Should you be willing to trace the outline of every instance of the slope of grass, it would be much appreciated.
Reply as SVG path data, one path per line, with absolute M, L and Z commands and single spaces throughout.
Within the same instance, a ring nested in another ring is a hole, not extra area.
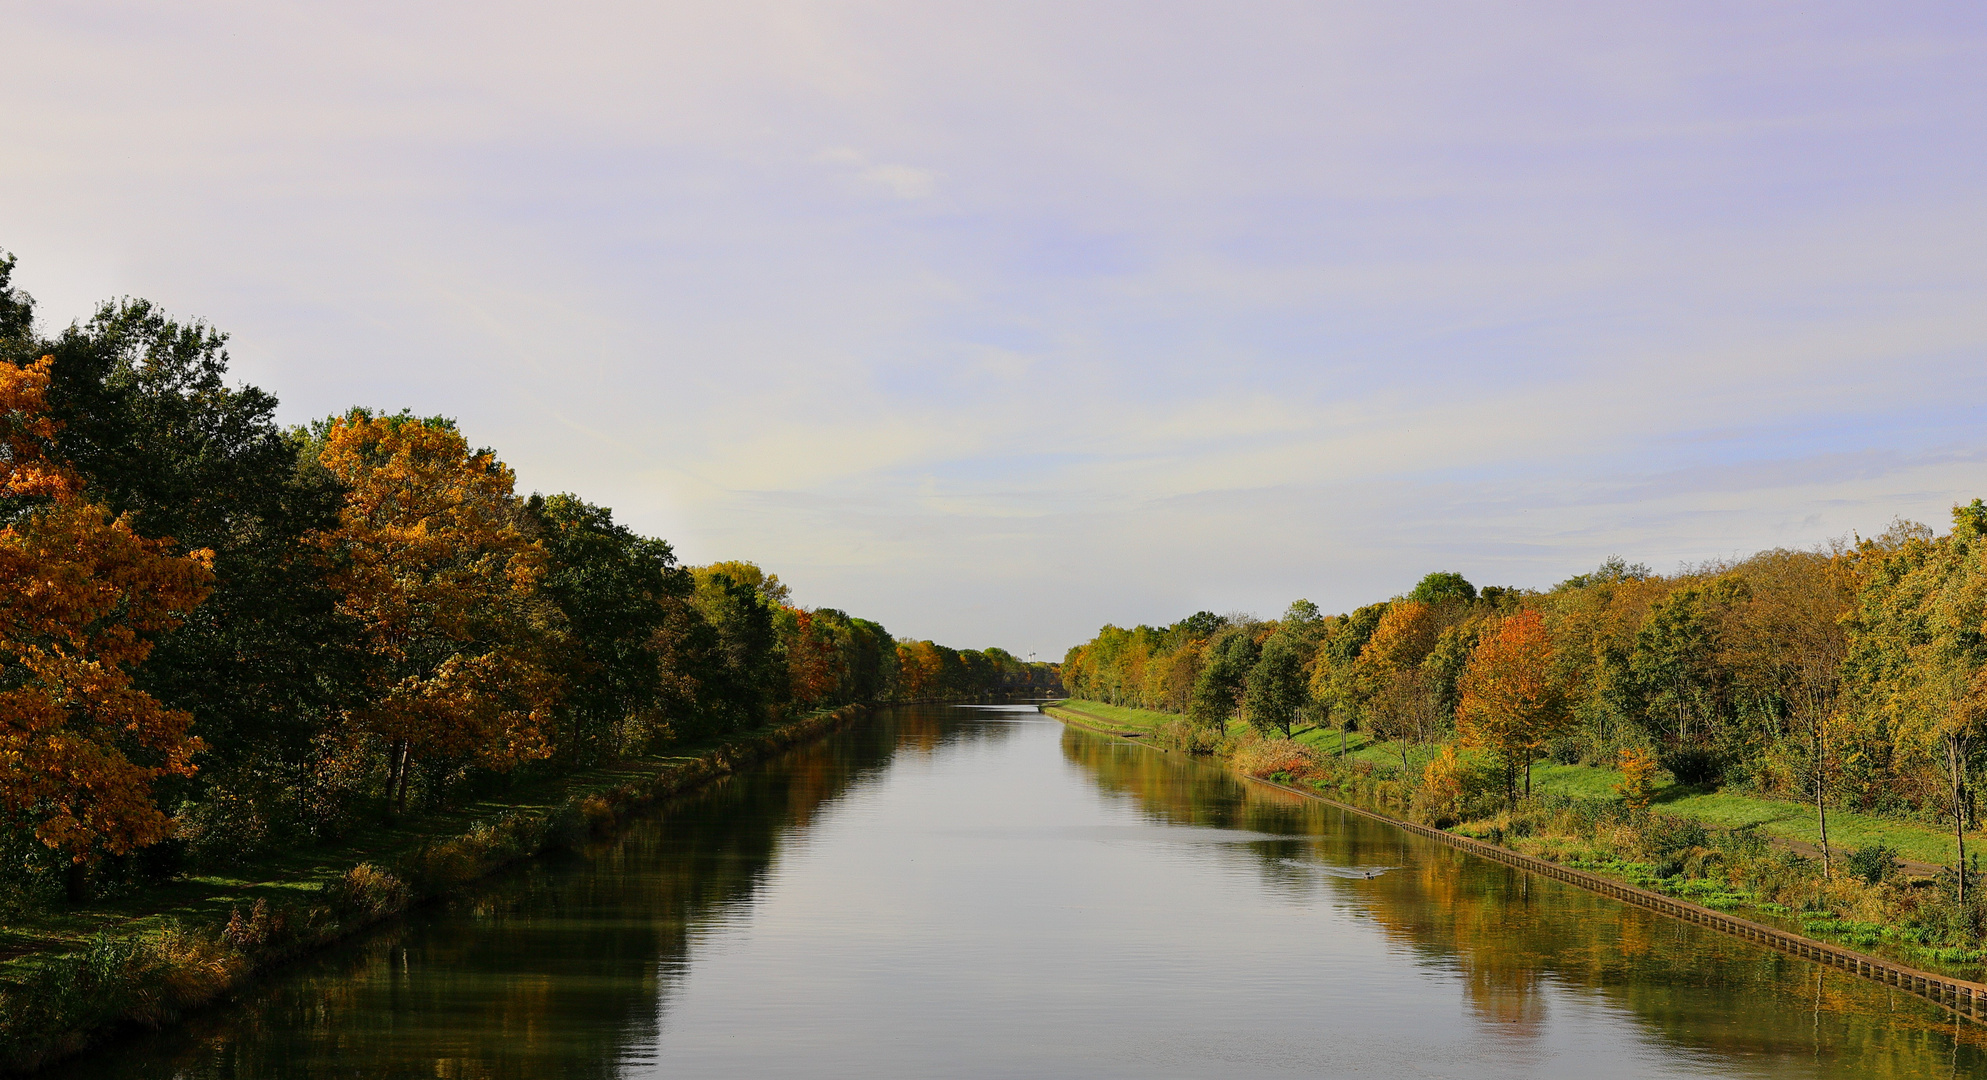
M 1654 805 L 1658 811 L 1727 827 L 1751 824 L 1769 838 L 1818 847 L 1820 836 L 1812 804 L 1755 796 L 1727 790 L 1707 791 L 1661 781 L 1657 787 Z M 1829 841 L 1838 854 L 1882 842 L 1898 850 L 1903 859 L 1929 865 L 1951 865 L 1956 859 L 1956 847 L 1952 834 L 1919 823 L 1842 810 L 1829 811 Z M 1532 791 L 1583 799 L 1612 800 L 1622 778 L 1619 771 L 1603 767 L 1540 762 L 1532 767 Z M 1178 717 L 1170 714 L 1071 698 L 1062 706 L 1114 726 L 1143 733 Z M 1367 732 L 1350 732 L 1345 739 L 1346 758 L 1392 773 L 1400 771 L 1400 748 L 1397 742 L 1375 742 Z M 1338 729 L 1300 727 L 1294 739 L 1335 758 L 1342 748 Z M 1435 752 L 1432 746 L 1409 747 L 1410 773 L 1417 773 Z M 1466 759 L 1481 761 L 1480 752 L 1463 751 Z M 1236 722 L 1230 731 L 1240 732 L 1246 725 Z

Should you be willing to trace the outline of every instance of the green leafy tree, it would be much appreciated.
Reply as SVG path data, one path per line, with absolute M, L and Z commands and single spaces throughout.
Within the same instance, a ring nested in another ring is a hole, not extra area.
M 1476 600 L 1478 595 L 1476 588 L 1460 574 L 1449 572 L 1434 572 L 1425 576 L 1406 596 L 1406 600 L 1434 605 L 1455 604 L 1467 604 Z
M 1258 657 L 1258 648 L 1246 627 L 1229 627 L 1209 643 L 1206 662 L 1196 680 L 1189 710 L 1189 718 L 1197 727 L 1218 731 L 1224 728 L 1238 706 L 1249 675 Z
M 1248 671 L 1245 687 L 1245 704 L 1249 723 L 1263 734 L 1279 733 L 1285 738 L 1291 737 L 1294 726 L 1307 702 L 1306 658 L 1310 651 L 1296 634 L 1280 630 L 1267 639 L 1255 664 Z
M 586 766 L 643 748 L 670 730 L 670 719 L 686 720 L 694 701 L 694 672 L 685 670 L 675 656 L 662 655 L 671 615 L 695 587 L 691 577 L 676 567 L 674 552 L 666 541 L 641 536 L 614 521 L 611 511 L 566 493 L 533 497 L 525 504 L 548 560 L 542 587 L 564 614 L 572 639 L 567 693 L 555 748 L 560 759 Z

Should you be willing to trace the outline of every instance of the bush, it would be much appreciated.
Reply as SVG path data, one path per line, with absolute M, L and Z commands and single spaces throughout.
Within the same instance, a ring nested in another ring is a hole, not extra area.
M 1471 776 L 1452 745 L 1445 745 L 1440 755 L 1425 766 L 1421 783 L 1414 793 L 1410 805 L 1410 814 L 1416 820 L 1437 828 L 1448 828 L 1460 821 L 1471 785 Z
M 1892 875 L 1900 867 L 1897 858 L 1898 850 L 1880 841 L 1872 845 L 1849 852 L 1844 859 L 1845 869 L 1852 875 L 1872 885 L 1880 883 Z
M 370 922 L 402 910 L 410 900 L 407 886 L 396 877 L 371 863 L 362 863 L 350 869 L 340 878 L 327 884 L 322 891 L 325 900 L 334 911 Z
M 1715 784 L 1723 770 L 1723 761 L 1716 752 L 1703 747 L 1680 747 L 1665 752 L 1660 759 L 1660 763 L 1679 783 L 1687 786 L 1700 787 Z
M 1268 739 L 1246 738 L 1235 750 L 1233 759 L 1234 767 L 1248 776 L 1265 777 L 1280 773 L 1296 776 L 1307 775 L 1316 763 L 1317 755 L 1309 746 L 1280 738 Z
M 1168 720 L 1153 731 L 1153 742 L 1169 749 L 1178 750 L 1198 755 L 1208 755 L 1216 753 L 1221 743 L 1223 734 L 1219 729 L 1205 725 L 1199 725 L 1185 719 Z

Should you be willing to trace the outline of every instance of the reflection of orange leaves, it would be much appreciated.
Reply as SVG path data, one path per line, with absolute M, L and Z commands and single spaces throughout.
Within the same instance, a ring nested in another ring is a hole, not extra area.
M 81 860 L 98 847 L 118 854 L 166 837 L 171 823 L 151 802 L 151 782 L 160 775 L 190 775 L 200 742 L 189 734 L 191 715 L 165 706 L 132 686 L 130 671 L 151 651 L 151 636 L 174 627 L 211 590 L 211 551 L 172 556 L 167 541 L 139 537 L 128 522 L 84 501 L 74 475 L 53 455 L 50 443 L 59 427 L 45 412 L 48 359 L 25 368 L 0 365 L 0 497 L 37 497 L 49 500 L 0 531 L 0 670 L 9 688 L 0 694 L 0 811 L 35 822 L 38 839 Z
M 1648 956 L 1653 952 L 1652 917 L 1625 907 L 1617 919 L 1616 942 L 1620 955 L 1630 958 Z

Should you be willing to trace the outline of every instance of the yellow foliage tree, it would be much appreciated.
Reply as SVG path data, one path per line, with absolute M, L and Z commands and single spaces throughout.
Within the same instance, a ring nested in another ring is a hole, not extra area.
M 1408 747 L 1411 740 L 1426 741 L 1439 718 L 1439 706 L 1420 669 L 1434 648 L 1442 627 L 1431 605 L 1417 601 L 1402 601 L 1389 606 L 1354 665 L 1357 693 L 1377 736 L 1397 742 L 1404 779 L 1409 773 Z
M 740 560 L 726 560 L 688 569 L 697 583 L 702 584 L 719 575 L 727 577 L 735 583 L 752 587 L 771 606 L 791 606 L 791 589 L 774 573 L 769 573 L 754 562 Z
M 1565 684 L 1555 668 L 1553 645 L 1538 611 L 1528 610 L 1500 620 L 1485 632 L 1460 682 L 1461 695 L 1457 709 L 1458 730 L 1466 744 L 1492 750 L 1503 766 L 1507 798 L 1514 794 L 1516 772 L 1521 766 L 1526 774 L 1526 794 L 1530 794 L 1530 767 L 1543 746 L 1562 731 L 1570 719 Z
M 46 411 L 50 359 L 23 367 L 0 362 L 0 510 L 8 524 L 0 530 L 0 812 L 32 824 L 41 843 L 66 853 L 79 868 L 101 852 L 122 853 L 169 836 L 172 822 L 152 803 L 151 784 L 160 775 L 191 775 L 201 743 L 190 734 L 191 715 L 167 707 L 132 685 L 131 672 L 151 652 L 151 636 L 176 626 L 211 590 L 211 552 L 174 557 L 168 540 L 141 538 L 124 519 L 86 501 L 81 485 L 53 451 L 58 425 Z M 72 896 L 82 879 L 71 875 Z
M 404 417 L 373 417 L 358 411 L 330 423 L 319 460 L 347 487 L 338 530 L 319 539 L 333 558 L 332 581 L 341 594 L 340 610 L 361 622 L 372 667 L 368 701 L 348 714 L 355 728 L 382 741 L 387 753 L 389 799 L 404 809 L 412 764 L 469 761 L 498 771 L 552 753 L 548 735 L 560 689 L 553 654 L 563 640 L 555 612 L 538 591 L 546 560 L 540 545 L 520 532 L 513 474 L 487 451 L 472 453 L 451 424 Z
M 904 641 L 897 644 L 899 688 L 901 696 L 912 701 L 928 699 L 937 695 L 942 685 L 944 657 L 931 641 Z
M 1646 747 L 1632 747 L 1621 750 L 1619 764 L 1624 779 L 1614 788 L 1626 805 L 1635 810 L 1647 809 L 1653 797 L 1655 777 L 1658 765 L 1655 755 Z

